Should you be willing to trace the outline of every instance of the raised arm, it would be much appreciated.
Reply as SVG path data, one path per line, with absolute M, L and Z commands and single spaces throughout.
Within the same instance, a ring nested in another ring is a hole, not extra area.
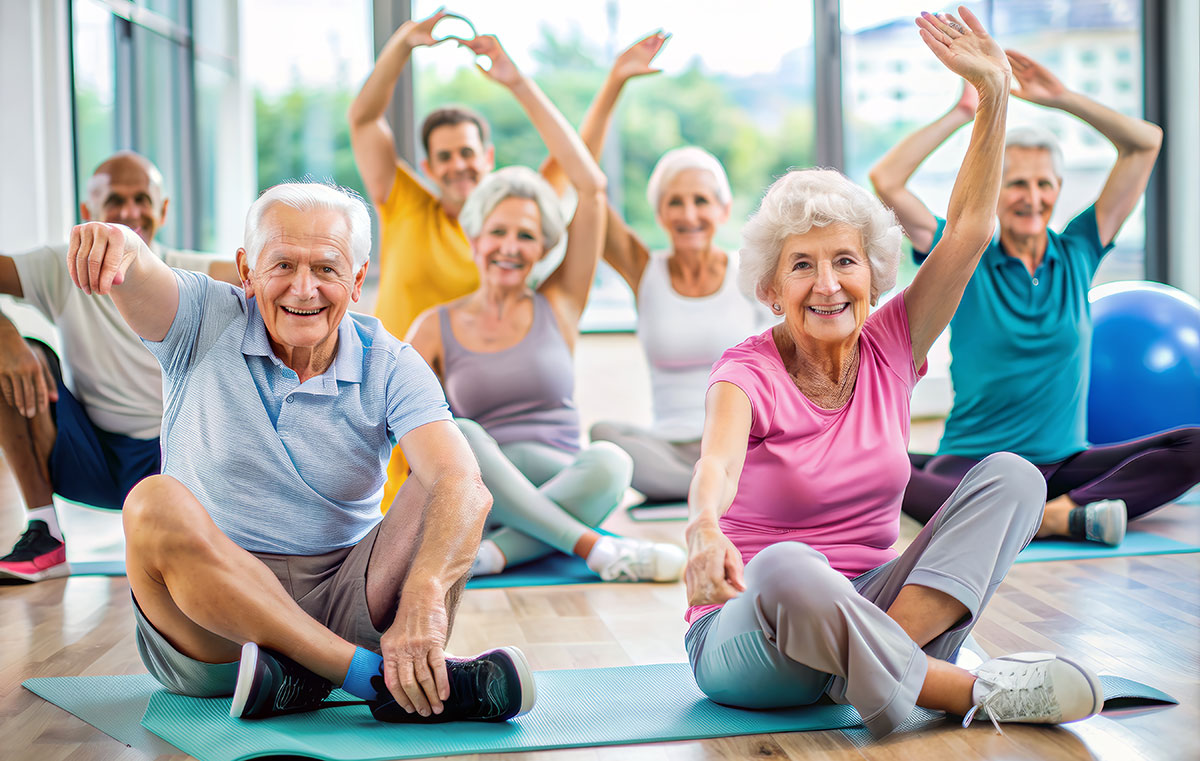
M 383 205 L 390 195 L 398 165 L 404 165 L 396 152 L 394 135 L 385 115 L 400 75 L 407 64 L 414 48 L 436 44 L 432 34 L 433 27 L 446 13 L 441 10 L 421 21 L 407 21 L 398 28 L 381 50 L 373 70 L 348 110 L 350 134 L 354 158 L 368 194 L 377 206 Z
M 455 592 L 458 581 L 468 573 L 478 548 L 484 524 L 492 503 L 472 451 L 457 427 L 449 420 L 422 425 L 406 434 L 400 442 L 412 470 L 412 475 L 428 495 L 421 521 L 418 545 L 402 587 L 395 619 L 381 638 L 385 683 L 402 707 L 421 710 L 432 706 L 437 713 L 450 692 L 444 652 L 452 624 L 453 604 L 447 597 Z
M 878 197 L 895 212 L 915 250 L 928 253 L 932 246 L 936 228 L 936 218 L 919 198 L 908 189 L 908 182 L 919 166 L 958 129 L 974 119 L 979 97 L 972 84 L 964 82 L 960 99 L 947 113 L 903 139 L 872 167 L 869 177 Z
M 566 252 L 562 263 L 543 283 L 540 290 L 557 312 L 561 323 L 576 325 L 586 304 L 602 246 L 605 228 L 606 178 L 580 138 L 562 115 L 533 81 L 518 70 L 494 36 L 482 35 L 466 43 L 475 53 L 490 58 L 492 67 L 484 72 L 490 78 L 508 88 L 522 106 L 539 135 L 577 193 L 578 201 L 574 217 L 570 225 Z
M 949 322 L 957 308 L 965 288 L 991 238 L 1002 170 L 1007 109 L 1011 74 L 1005 54 L 970 11 L 960 5 L 961 21 L 948 13 L 940 17 L 925 13 L 917 21 L 922 39 L 944 65 L 967 80 L 978 91 L 979 101 L 970 142 L 949 199 L 946 230 L 905 293 L 914 363 L 920 368 L 931 345 Z
M 1117 159 L 1095 204 L 1097 224 L 1101 243 L 1107 247 L 1135 207 L 1147 184 L 1162 143 L 1162 130 L 1157 125 L 1121 114 L 1077 92 L 1068 89 L 1047 69 L 1029 57 L 1009 49 L 1007 53 L 1016 83 L 1013 94 L 1030 102 L 1064 111 L 1086 122 L 1106 137 L 1117 149 Z
M 701 456 L 696 465 L 688 493 L 689 522 L 685 532 L 688 546 L 688 561 L 685 573 L 688 601 L 690 605 L 718 604 L 733 598 L 744 590 L 743 567 L 740 552 L 720 530 L 718 520 L 729 508 L 736 493 L 746 455 L 752 416 L 751 402 L 743 390 L 730 383 L 718 382 L 711 386 L 706 397 L 705 422 L 701 445 Z
M 601 157 L 617 101 L 626 83 L 635 77 L 658 73 L 659 69 L 651 67 L 653 60 L 670 36 L 659 31 L 636 42 L 617 57 L 602 86 L 585 115 L 579 135 L 597 162 Z M 603 258 L 627 281 L 636 295 L 642 274 L 649 257 L 649 251 L 616 210 L 608 206 Z M 565 190 L 567 179 L 552 155 L 543 164 L 540 171 L 561 195 Z
M 164 339 L 175 318 L 179 302 L 178 284 L 172 270 L 160 259 L 152 253 L 140 237 L 125 225 L 97 222 L 89 222 L 72 228 L 67 257 L 68 271 L 73 282 L 88 295 L 110 295 L 124 318 L 134 332 L 144 339 L 157 342 Z

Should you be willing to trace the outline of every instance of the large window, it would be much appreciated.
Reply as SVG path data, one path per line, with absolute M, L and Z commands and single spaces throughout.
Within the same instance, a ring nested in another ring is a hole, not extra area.
M 651 248 L 665 247 L 667 240 L 645 198 L 646 184 L 656 160 L 668 149 L 692 143 L 713 152 L 726 166 L 734 193 L 733 215 L 718 237 L 719 246 L 737 248 L 741 221 L 752 211 L 768 184 L 789 167 L 813 162 L 813 121 L 812 6 L 808 3 L 781 4 L 767 0 L 747 0 L 719 20 L 680 0 L 654 0 L 569 4 L 545 0 L 524 2 L 518 15 L 507 5 L 486 0 L 463 0 L 452 8 L 472 20 L 479 32 L 496 34 L 519 67 L 531 74 L 570 121 L 578 124 L 617 52 L 660 27 L 673 35 L 656 61 L 663 73 L 632 82 L 623 95 L 603 166 L 609 174 L 612 201 Z M 471 53 L 448 44 L 414 53 L 416 124 L 438 103 L 467 103 L 479 109 L 492 123 L 498 165 L 538 166 L 547 154 L 514 99 L 473 69 Z M 585 329 L 623 329 L 633 325 L 632 297 L 623 281 L 604 266 L 584 320 Z M 412 9 L 415 18 L 431 15 L 440 4 L 434 0 L 418 0 Z

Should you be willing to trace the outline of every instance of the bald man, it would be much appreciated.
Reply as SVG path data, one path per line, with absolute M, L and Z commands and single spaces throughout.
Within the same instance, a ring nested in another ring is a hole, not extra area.
M 42 342 L 24 338 L 11 321 L 0 312 L 0 446 L 15 476 L 27 509 L 28 527 L 10 553 L 0 559 L 0 577 L 36 581 L 70 574 L 65 545 L 52 500 L 52 493 L 93 506 L 120 509 L 129 490 L 142 478 L 159 472 L 162 390 L 159 364 L 123 320 L 109 296 L 89 296 L 73 286 L 66 268 L 66 243 L 56 246 L 43 246 L 15 256 L 0 255 L 0 291 L 35 307 L 58 328 L 62 358 Z M 203 271 L 218 279 L 239 283 L 234 263 L 200 255 L 165 251 L 151 242 L 166 219 L 168 204 L 159 170 L 148 159 L 127 150 L 105 160 L 90 178 L 80 210 L 83 220 L 121 223 L 131 228 L 169 265 Z

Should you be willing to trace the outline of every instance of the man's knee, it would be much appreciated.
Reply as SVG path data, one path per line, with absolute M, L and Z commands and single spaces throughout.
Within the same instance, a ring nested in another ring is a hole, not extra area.
M 180 538 L 196 537 L 198 533 L 195 526 L 196 510 L 204 511 L 194 496 L 182 483 L 170 476 L 158 475 L 145 478 L 131 489 L 122 507 L 122 518 L 124 531 L 128 545 L 144 547 L 148 544 L 177 543 Z

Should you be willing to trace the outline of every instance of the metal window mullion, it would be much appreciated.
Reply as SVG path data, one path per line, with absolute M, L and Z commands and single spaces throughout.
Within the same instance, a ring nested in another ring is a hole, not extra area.
M 1169 256 L 1172 244 L 1169 221 L 1167 217 L 1170 162 L 1167 141 L 1163 141 L 1155 168 L 1152 173 L 1145 193 L 1145 232 L 1144 275 L 1147 280 L 1169 282 Z M 1143 96 L 1143 118 L 1158 125 L 1165 124 L 1166 114 L 1167 77 L 1170 69 L 1167 59 L 1164 9 L 1160 0 L 1142 0 Z
M 129 148 L 136 145 L 137 132 L 135 115 L 138 84 L 136 80 L 137 71 L 133 41 L 133 26 L 128 20 L 114 15 L 113 22 L 114 101 L 113 106 L 115 123 L 114 136 L 117 148 Z
M 814 16 L 815 128 L 814 165 L 843 169 L 844 165 L 844 147 L 842 97 L 842 72 L 841 37 L 839 0 L 814 0 L 813 6 Z
M 395 136 L 397 155 L 411 166 L 416 166 L 417 161 L 413 66 L 411 60 L 400 76 L 392 99 L 386 112 L 386 116 Z M 412 0 L 373 0 L 373 44 L 376 58 L 394 31 L 403 23 L 412 18 Z
M 181 242 L 184 247 L 194 250 L 199 248 L 199 221 L 203 212 L 200 205 L 200 193 L 196 191 L 200 174 L 197 125 L 195 121 L 196 115 L 195 58 L 194 35 L 189 27 L 186 43 L 175 43 L 180 60 L 178 89 L 180 102 L 180 159 L 178 169 L 180 173 L 180 208 L 186 210 L 181 219 Z M 192 1 L 185 2 L 185 17 L 190 25 L 193 15 Z

